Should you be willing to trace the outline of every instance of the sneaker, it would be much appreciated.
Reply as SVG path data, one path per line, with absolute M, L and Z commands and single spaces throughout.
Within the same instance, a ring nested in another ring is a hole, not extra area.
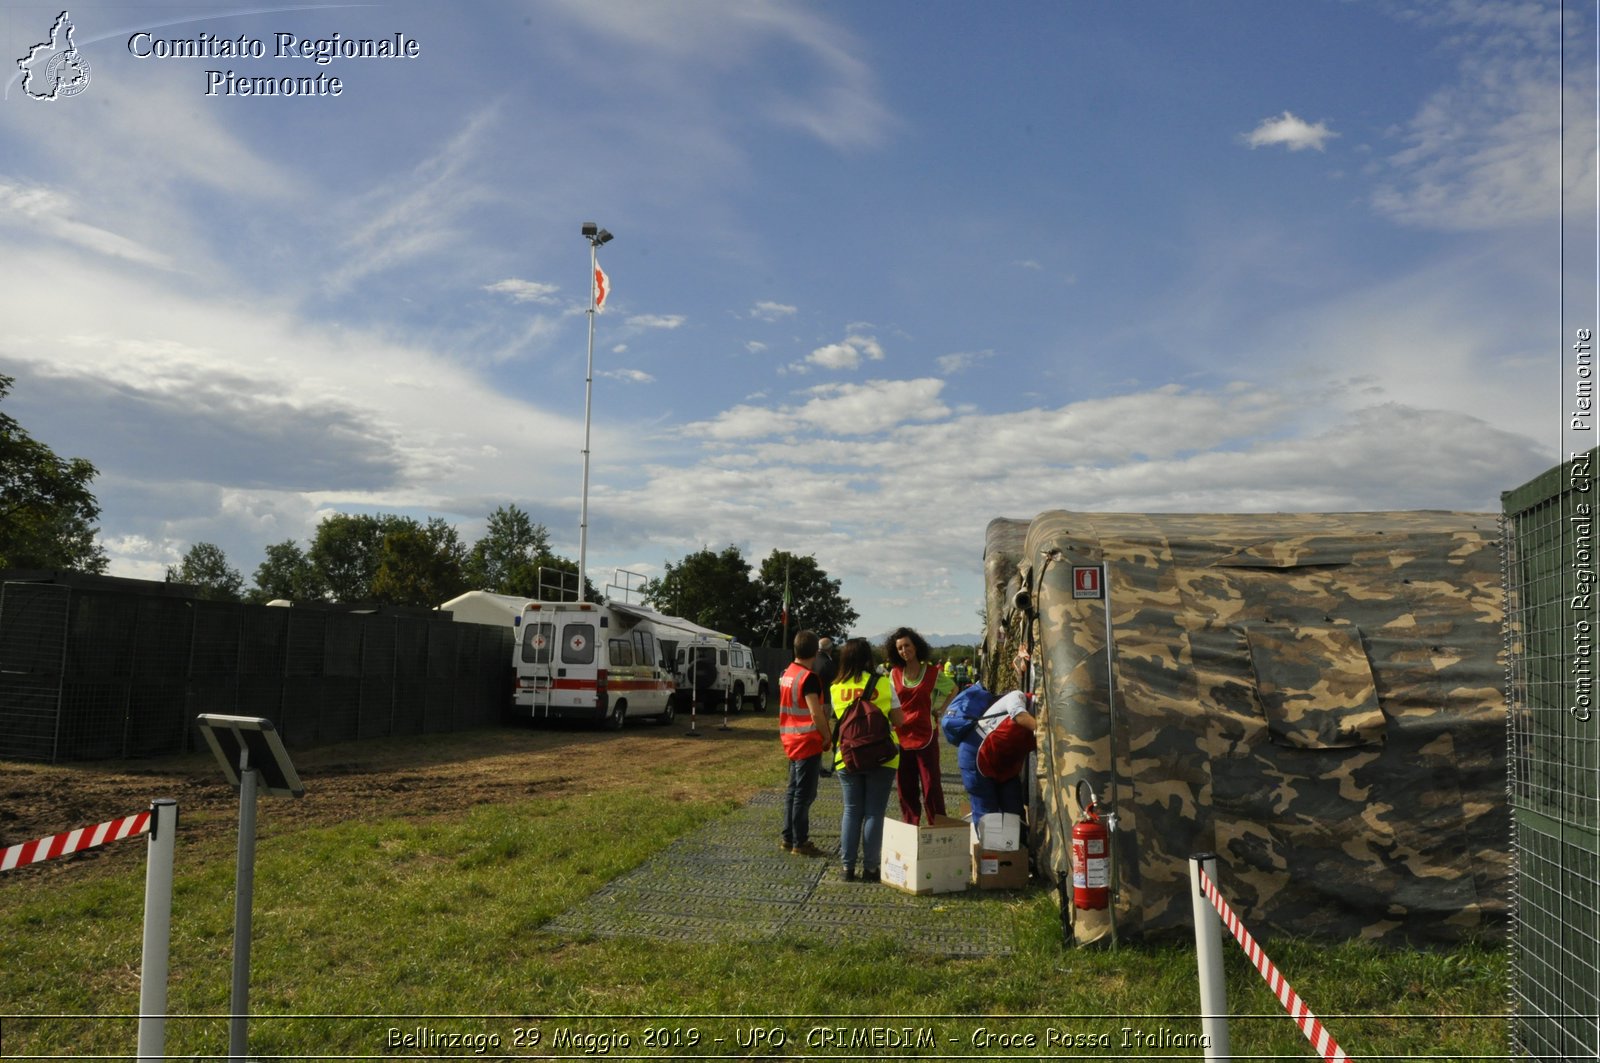
M 826 857 L 828 854 L 818 848 L 808 840 L 791 847 L 789 851 L 796 855 L 808 857 Z
M 876 870 L 862 872 L 861 881 L 865 883 L 878 883 L 881 881 L 880 876 L 880 871 Z
M 852 882 L 856 881 L 856 875 L 854 869 L 849 867 L 843 869 L 842 877 L 844 882 Z

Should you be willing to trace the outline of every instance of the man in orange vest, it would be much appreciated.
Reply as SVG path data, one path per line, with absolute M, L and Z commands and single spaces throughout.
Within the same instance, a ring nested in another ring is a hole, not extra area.
M 810 809 L 816 797 L 822 754 L 832 743 L 830 722 L 823 708 L 823 688 L 813 669 L 818 651 L 818 638 L 813 631 L 804 628 L 793 639 L 794 660 L 780 678 L 778 718 L 781 742 L 789 763 L 789 777 L 785 797 L 781 847 L 786 852 L 803 856 L 826 856 L 809 841 Z

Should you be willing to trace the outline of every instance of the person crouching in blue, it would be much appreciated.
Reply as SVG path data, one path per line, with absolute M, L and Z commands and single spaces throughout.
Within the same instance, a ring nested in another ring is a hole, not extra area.
M 975 824 L 983 815 L 1000 812 L 1022 815 L 1026 799 L 1021 774 L 1028 753 L 1034 748 L 1033 738 L 1038 721 L 1031 711 L 1032 696 L 1016 689 L 997 699 L 979 684 L 972 684 L 952 698 L 941 725 L 947 739 L 957 745 L 957 760 Z M 1020 676 L 1026 676 L 1028 657 L 1023 650 L 1014 662 Z

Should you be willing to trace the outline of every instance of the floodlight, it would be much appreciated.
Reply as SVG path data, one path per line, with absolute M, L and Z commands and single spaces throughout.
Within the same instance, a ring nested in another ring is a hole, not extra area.
M 582 235 L 586 237 L 593 237 L 597 234 L 598 226 L 593 222 L 584 222 L 582 225 Z

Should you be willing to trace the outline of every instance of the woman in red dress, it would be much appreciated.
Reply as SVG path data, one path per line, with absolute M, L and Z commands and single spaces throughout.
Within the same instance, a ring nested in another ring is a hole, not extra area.
M 942 787 L 939 759 L 938 718 L 955 690 L 954 682 L 929 661 L 930 649 L 924 638 L 912 628 L 900 627 L 886 639 L 885 654 L 891 668 L 890 677 L 905 717 L 897 732 L 902 747 L 897 779 L 903 822 L 919 825 L 925 805 L 929 821 L 947 814 Z

